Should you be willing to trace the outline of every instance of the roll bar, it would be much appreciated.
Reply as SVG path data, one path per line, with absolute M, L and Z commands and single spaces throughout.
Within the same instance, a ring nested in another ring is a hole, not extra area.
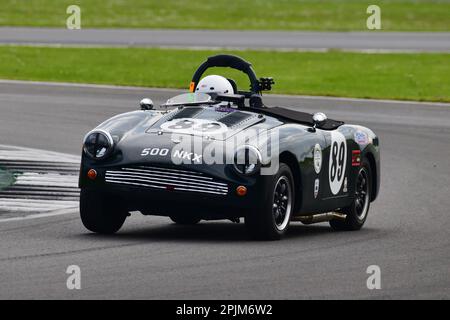
M 261 90 L 260 83 L 250 63 L 239 57 L 234 55 L 221 54 L 209 57 L 203 64 L 201 64 L 194 74 L 190 86 L 190 92 L 194 92 L 197 85 L 201 77 L 207 69 L 214 67 L 229 67 L 240 71 L 245 73 L 248 77 L 250 82 L 250 87 L 251 93 L 260 93 Z

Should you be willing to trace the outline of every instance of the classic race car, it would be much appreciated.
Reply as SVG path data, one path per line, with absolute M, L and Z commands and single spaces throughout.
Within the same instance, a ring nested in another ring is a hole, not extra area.
M 286 232 L 291 221 L 299 221 L 305 224 L 328 221 L 334 230 L 359 230 L 366 220 L 370 204 L 377 197 L 380 186 L 380 168 L 379 139 L 370 129 L 329 119 L 322 113 L 311 114 L 293 110 L 298 108 L 266 107 L 262 99 L 262 91 L 270 90 L 274 82 L 272 78 L 257 78 L 251 64 L 234 55 L 217 55 L 207 59 L 194 74 L 189 91 L 170 99 L 161 108 L 155 109 L 150 98 L 143 99 L 139 110 L 118 115 L 104 122 L 85 136 L 79 180 L 81 220 L 86 228 L 96 233 L 115 233 L 120 229 L 130 212 L 139 211 L 143 214 L 168 216 L 177 224 L 197 224 L 200 220 L 227 219 L 236 222 L 243 218 L 250 234 L 258 239 L 280 239 Z M 230 67 L 246 73 L 250 82 L 250 91 L 238 91 L 235 81 L 211 74 L 201 79 L 205 71 L 212 67 Z

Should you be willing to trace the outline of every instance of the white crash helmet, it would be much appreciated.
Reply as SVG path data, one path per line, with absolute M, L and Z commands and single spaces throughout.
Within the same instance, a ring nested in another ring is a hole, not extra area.
M 234 94 L 234 90 L 232 84 L 225 77 L 217 75 L 209 75 L 200 80 L 196 88 L 196 92 L 203 93 L 209 93 L 230 94 Z

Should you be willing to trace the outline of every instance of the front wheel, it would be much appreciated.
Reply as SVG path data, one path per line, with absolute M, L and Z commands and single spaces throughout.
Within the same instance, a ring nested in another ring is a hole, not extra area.
M 128 213 L 123 209 L 119 202 L 113 202 L 113 199 L 109 199 L 102 194 L 88 189 L 82 188 L 80 195 L 80 215 L 83 225 L 89 230 L 96 233 L 105 234 L 115 234 L 123 225 Z
M 281 163 L 277 174 L 273 176 L 269 184 L 270 193 L 264 200 L 261 210 L 253 212 L 249 212 L 246 216 L 245 221 L 246 226 L 250 233 L 255 238 L 265 240 L 279 240 L 286 232 L 289 226 L 290 219 L 294 206 L 295 201 L 294 186 L 294 181 L 292 173 L 289 167 L 285 164 Z
M 349 231 L 361 229 L 365 222 L 366 221 L 370 206 L 371 183 L 370 164 L 365 160 L 364 160 L 356 178 L 356 183 L 354 199 L 350 206 L 346 207 L 342 211 L 346 216 L 345 220 L 330 220 L 330 226 L 336 230 L 345 230 Z

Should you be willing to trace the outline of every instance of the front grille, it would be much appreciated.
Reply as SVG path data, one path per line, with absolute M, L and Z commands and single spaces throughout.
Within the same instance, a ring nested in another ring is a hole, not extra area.
M 184 170 L 145 166 L 138 166 L 136 167 L 130 167 L 106 171 L 105 182 L 107 183 L 134 186 L 172 191 L 193 192 L 200 193 L 222 195 L 227 195 L 228 191 L 228 185 L 204 174 L 199 172 Z

